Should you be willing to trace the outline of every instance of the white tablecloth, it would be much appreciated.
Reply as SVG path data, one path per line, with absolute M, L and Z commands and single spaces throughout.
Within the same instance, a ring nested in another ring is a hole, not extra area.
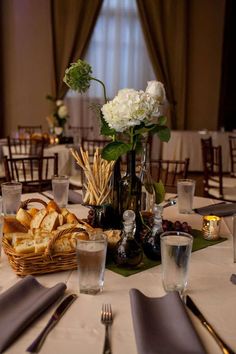
M 202 132 L 194 131 L 171 131 L 171 137 L 169 143 L 163 143 L 162 150 L 162 158 L 169 160 L 183 160 L 186 158 L 190 158 L 189 171 L 203 171 L 202 155 L 201 146 L 201 138 L 206 138 L 211 136 L 213 141 L 214 146 L 222 145 L 222 154 L 223 172 L 229 172 L 230 168 L 230 156 L 229 147 L 228 136 L 233 134 L 228 132 L 212 131 L 206 133 Z
M 108 270 L 105 273 L 105 287 L 102 293 L 94 296 L 82 294 L 65 314 L 49 335 L 41 350 L 41 354 L 49 354 L 53 353 L 62 354 L 87 354 L 102 353 L 104 336 L 104 327 L 100 322 L 100 312 L 103 303 L 111 303 L 114 314 L 114 320 L 111 331 L 111 337 L 113 354 L 137 354 L 130 308 L 129 292 L 130 288 L 137 288 L 148 296 L 158 297 L 164 295 L 161 280 L 161 265 L 129 277 L 124 277 Z M 189 278 L 189 293 L 206 317 L 229 345 L 236 351 L 236 317 L 235 313 L 236 303 L 236 286 L 231 283 L 229 279 L 232 273 L 236 273 L 236 266 L 233 262 L 232 239 L 228 225 L 230 226 L 230 218 L 226 218 L 227 223 L 223 220 L 221 230 L 222 235 L 229 239 L 224 242 L 192 253 Z M 10 354 L 22 354 L 43 328 L 54 309 L 52 308 L 32 324 L 6 352 Z M 44 286 L 52 286 L 58 282 L 63 281 L 67 284 L 67 292 L 78 292 L 78 280 L 76 271 L 67 271 L 36 277 Z M 176 206 L 164 209 L 164 219 L 186 221 L 194 228 L 201 228 L 202 217 L 196 214 L 190 215 L 179 215 Z M 0 270 L 0 292 L 4 291 L 19 280 L 10 267 L 5 255 L 2 255 L 2 264 Z M 222 353 L 214 341 L 195 317 L 190 314 L 199 333 L 209 353 L 215 354 Z M 214 202 L 208 199 L 194 197 L 194 208 L 207 205 Z M 78 205 L 69 206 L 78 216 L 83 217 L 87 215 L 87 209 Z M 30 195 L 24 195 L 26 200 Z M 189 340 L 183 336 L 183 340 Z

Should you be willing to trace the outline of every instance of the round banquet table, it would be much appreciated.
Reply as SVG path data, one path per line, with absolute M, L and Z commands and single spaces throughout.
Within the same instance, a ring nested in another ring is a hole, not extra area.
M 202 152 L 201 143 L 201 139 L 212 137 L 212 141 L 214 146 L 221 145 L 222 149 L 222 156 L 223 172 L 230 172 L 230 160 L 229 139 L 229 135 L 236 135 L 231 132 L 211 131 L 171 131 L 171 136 L 168 144 L 163 143 L 161 157 L 165 160 L 183 160 L 186 158 L 190 159 L 189 167 L 189 171 L 197 171 L 195 172 L 203 171 Z
M 102 353 L 104 337 L 104 327 L 100 322 L 100 312 L 103 303 L 111 303 L 114 315 L 114 320 L 111 330 L 112 354 L 133 354 L 137 353 L 131 314 L 129 292 L 130 288 L 137 288 L 147 296 L 158 297 L 165 295 L 161 280 L 161 266 L 157 266 L 128 277 L 124 277 L 109 270 L 105 270 L 105 284 L 103 292 L 95 296 L 78 293 L 78 283 L 77 271 L 68 271 L 42 275 L 36 277 L 42 285 L 50 287 L 59 282 L 65 282 L 67 286 L 67 293 L 75 292 L 80 295 L 64 315 L 55 328 L 51 331 L 41 349 L 40 353 L 45 354 L 55 353 L 60 354 L 87 354 Z M 236 263 L 233 263 L 232 228 L 231 217 L 222 220 L 221 229 L 221 235 L 228 239 L 223 242 L 192 253 L 190 267 L 188 292 L 206 317 L 215 329 L 227 343 L 236 351 L 236 317 L 235 313 L 236 303 L 236 286 L 230 282 L 231 273 L 236 273 Z M 11 354 L 22 354 L 44 327 L 57 304 L 56 304 L 31 324 L 28 328 L 5 352 Z M 8 262 L 7 257 L 2 253 L 2 259 L 0 271 L 0 292 L 4 291 L 21 279 L 15 275 Z M 178 214 L 177 206 L 164 209 L 164 217 L 172 221 L 178 220 L 188 222 L 194 229 L 201 229 L 202 218 L 199 214 L 184 215 Z M 221 352 L 214 340 L 197 319 L 189 312 L 194 325 L 204 344 L 208 353 L 217 354 Z M 80 205 L 69 205 L 69 209 L 82 218 L 87 215 L 87 209 Z M 199 207 L 214 203 L 214 201 L 206 198 L 194 197 L 194 207 Z M 23 195 L 23 200 L 34 195 Z M 33 194 L 41 199 L 48 200 L 40 195 Z

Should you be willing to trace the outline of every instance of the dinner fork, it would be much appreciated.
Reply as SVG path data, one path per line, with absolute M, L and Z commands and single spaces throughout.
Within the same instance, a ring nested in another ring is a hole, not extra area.
M 105 325 L 105 337 L 104 341 L 103 354 L 112 354 L 111 347 L 109 336 L 109 327 L 112 325 L 113 319 L 111 305 L 109 304 L 104 304 L 102 305 L 101 316 L 101 323 Z

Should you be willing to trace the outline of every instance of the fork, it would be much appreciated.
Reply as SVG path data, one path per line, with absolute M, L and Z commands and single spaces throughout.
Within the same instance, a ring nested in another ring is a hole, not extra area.
M 101 323 L 105 325 L 105 336 L 104 343 L 103 354 L 112 354 L 111 347 L 109 336 L 109 326 L 111 326 L 113 321 L 112 311 L 111 306 L 110 304 L 104 304 L 102 305 L 101 316 Z

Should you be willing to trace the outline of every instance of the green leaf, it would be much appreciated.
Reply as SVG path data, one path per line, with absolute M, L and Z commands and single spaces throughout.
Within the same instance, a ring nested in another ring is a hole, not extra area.
M 160 204 L 164 199 L 165 195 L 165 189 L 164 185 L 161 180 L 158 182 L 154 182 L 153 185 L 155 193 L 155 202 L 156 204 Z
M 170 138 L 170 129 L 168 127 L 164 126 L 162 126 L 161 128 L 160 126 L 160 130 L 157 133 L 158 136 L 161 141 L 168 142 Z
M 112 136 L 116 134 L 116 131 L 115 130 L 110 128 L 108 124 L 103 117 L 102 113 L 101 115 L 101 124 L 100 133 L 105 136 Z
M 158 119 L 158 125 L 162 126 L 166 124 L 167 120 L 167 117 L 165 116 L 160 116 Z
M 101 156 L 102 156 L 102 158 L 107 160 L 108 161 L 116 160 L 122 155 L 125 153 L 126 153 L 131 150 L 131 148 L 130 144 L 126 144 L 122 142 L 116 141 L 115 141 L 108 144 L 103 148 Z
M 153 134 L 157 133 L 157 134 L 161 141 L 163 141 L 168 142 L 170 138 L 170 129 L 168 127 L 164 126 L 162 126 L 156 125 L 154 129 L 152 131 Z

